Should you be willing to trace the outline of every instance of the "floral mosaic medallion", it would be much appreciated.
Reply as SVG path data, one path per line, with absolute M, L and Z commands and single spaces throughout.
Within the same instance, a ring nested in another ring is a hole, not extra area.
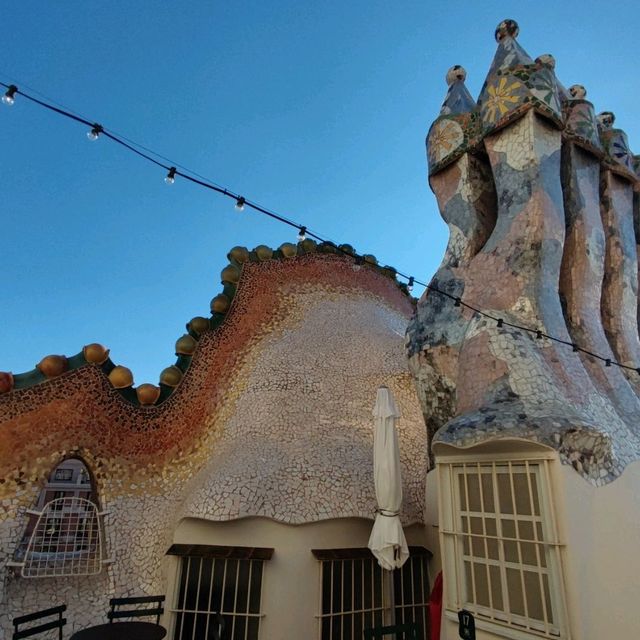
M 509 79 L 506 77 L 501 77 L 496 83 L 487 87 L 486 92 L 486 98 L 482 106 L 482 118 L 485 125 L 493 125 L 498 121 L 506 114 L 517 106 L 521 100 L 521 90 L 523 86 L 521 82 Z
M 464 133 L 462 127 L 455 120 L 449 119 L 444 119 L 435 122 L 431 129 L 428 139 L 428 149 L 429 161 L 432 165 L 438 163 L 448 156 L 463 144 L 464 140 Z

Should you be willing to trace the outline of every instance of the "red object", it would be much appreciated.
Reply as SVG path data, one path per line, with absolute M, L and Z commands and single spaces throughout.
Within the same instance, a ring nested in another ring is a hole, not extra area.
M 8 392 L 12 390 L 14 383 L 13 375 L 9 372 L 0 372 L 0 394 Z
M 443 590 L 443 585 L 442 570 L 436 577 L 432 591 L 429 598 L 430 633 L 430 640 L 440 640 Z

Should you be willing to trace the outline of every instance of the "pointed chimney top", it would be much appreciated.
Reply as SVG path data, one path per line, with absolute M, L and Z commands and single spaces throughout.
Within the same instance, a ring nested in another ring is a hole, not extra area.
M 503 20 L 496 29 L 497 49 L 478 100 L 483 135 L 487 135 L 507 125 L 521 117 L 530 109 L 534 109 L 562 128 L 562 109 L 559 87 L 554 71 L 555 61 L 552 55 L 546 54 L 534 61 L 515 39 L 519 31 L 517 23 L 512 20 Z
M 436 173 L 456 160 L 471 148 L 477 144 L 479 134 L 476 103 L 465 85 L 466 71 L 461 65 L 455 65 L 449 69 L 446 75 L 448 90 L 438 117 L 432 125 L 427 136 L 426 144 L 429 169 L 429 175 Z
M 598 128 L 601 141 L 606 153 L 604 160 L 604 164 L 614 172 L 619 175 L 636 183 L 637 175 L 634 166 L 633 155 L 630 150 L 626 133 L 622 129 L 614 128 L 615 116 L 613 112 L 605 111 L 597 115 Z
M 455 65 L 449 69 L 446 75 L 446 80 L 449 87 L 447 94 L 441 108 L 440 116 L 449 115 L 459 115 L 472 112 L 476 110 L 476 104 L 465 85 L 466 71 L 461 65 Z
M 489 76 L 499 71 L 503 71 L 511 69 L 519 65 L 527 65 L 534 64 L 534 61 L 515 39 L 519 32 L 519 28 L 516 22 L 512 20 L 503 20 L 498 26 L 495 31 L 495 35 L 498 45 L 497 50 L 489 70 Z
M 599 127 L 593 106 L 586 98 L 587 93 L 585 87 L 575 83 L 568 90 L 568 96 L 564 103 L 565 127 L 562 135 L 575 144 L 599 158 L 603 157 L 604 151 L 598 131 Z
M 554 55 L 546 53 L 539 56 L 534 60 L 538 65 L 546 67 L 555 73 L 556 61 Z M 556 76 L 556 83 L 561 101 L 564 102 L 572 98 L 567 90 Z

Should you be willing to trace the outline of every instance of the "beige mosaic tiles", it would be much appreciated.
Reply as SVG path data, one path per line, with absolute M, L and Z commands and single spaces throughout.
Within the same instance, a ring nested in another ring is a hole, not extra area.
M 221 436 L 198 480 L 200 487 L 192 492 L 183 515 L 221 520 L 260 515 L 296 524 L 318 519 L 355 516 L 371 517 L 375 504 L 371 459 L 372 436 L 371 415 L 373 393 L 379 384 L 386 383 L 395 394 L 404 417 L 399 421 L 404 487 L 403 519 L 406 523 L 423 521 L 423 485 L 426 472 L 426 437 L 423 419 L 405 362 L 402 341 L 407 319 L 368 295 L 323 291 L 293 293 L 286 322 L 264 336 L 255 346 L 253 361 L 245 364 L 235 412 L 221 430 Z
M 183 381 L 171 397 L 158 407 L 138 407 L 127 402 L 111 387 L 99 367 L 88 365 L 28 389 L 11 391 L 0 398 L 0 426 L 6 447 L 0 453 L 0 505 L 0 629 L 9 632 L 11 617 L 65 601 L 72 630 L 104 621 L 110 596 L 161 593 L 166 589 L 163 558 L 183 514 L 222 520 L 258 514 L 285 522 L 309 522 L 331 517 L 372 516 L 374 507 L 372 474 L 371 412 L 378 384 L 387 383 L 394 391 L 404 415 L 399 427 L 405 478 L 405 522 L 421 521 L 427 443 L 423 419 L 403 353 L 404 331 L 413 306 L 391 278 L 340 256 L 314 254 L 284 260 L 245 264 L 234 303 L 221 327 L 203 334 Z M 7 566 L 26 526 L 25 510 L 35 504 L 40 487 L 62 458 L 76 455 L 84 460 L 95 481 L 101 507 L 107 511 L 107 555 L 114 560 L 102 574 L 90 578 L 20 579 Z

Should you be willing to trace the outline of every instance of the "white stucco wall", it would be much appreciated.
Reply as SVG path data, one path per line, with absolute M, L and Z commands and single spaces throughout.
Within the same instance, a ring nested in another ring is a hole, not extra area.
M 175 534 L 174 542 L 181 544 L 223 545 L 274 548 L 273 558 L 265 563 L 262 590 L 262 610 L 264 617 L 261 622 L 260 637 L 266 640 L 310 640 L 318 636 L 319 586 L 320 566 L 310 549 L 366 547 L 373 522 L 365 519 L 336 519 L 301 525 L 287 525 L 263 518 L 248 518 L 227 522 L 215 522 L 188 518 L 182 520 Z M 171 607 L 175 599 L 176 582 L 180 558 L 168 557 L 167 611 L 163 624 L 171 630 L 172 620 Z M 421 525 L 413 525 L 404 529 L 409 545 L 425 546 L 425 528 Z
M 567 582 L 574 637 L 592 640 L 635 637 L 640 629 L 640 462 L 634 462 L 627 467 L 621 477 L 604 487 L 596 488 L 584 481 L 571 467 L 563 466 L 559 475 L 563 478 L 558 491 L 563 503 L 567 569 Z
M 640 476 L 640 462 L 631 463 L 618 479 L 602 487 L 596 487 L 588 483 L 571 466 L 563 465 L 557 460 L 552 466 L 551 481 L 560 539 L 564 544 L 562 556 L 570 635 L 562 637 L 574 640 L 609 640 L 635 637 L 640 629 Z M 523 640 L 539 636 L 514 629 L 492 632 L 477 628 L 476 640 L 496 640 L 500 638 Z M 442 640 L 454 640 L 459 638 L 457 620 L 444 618 L 441 636 Z M 434 502 L 435 474 L 430 472 L 427 481 L 427 505 Z M 473 452 L 469 450 L 469 460 L 473 461 Z M 427 511 L 427 521 L 435 523 L 429 516 Z

